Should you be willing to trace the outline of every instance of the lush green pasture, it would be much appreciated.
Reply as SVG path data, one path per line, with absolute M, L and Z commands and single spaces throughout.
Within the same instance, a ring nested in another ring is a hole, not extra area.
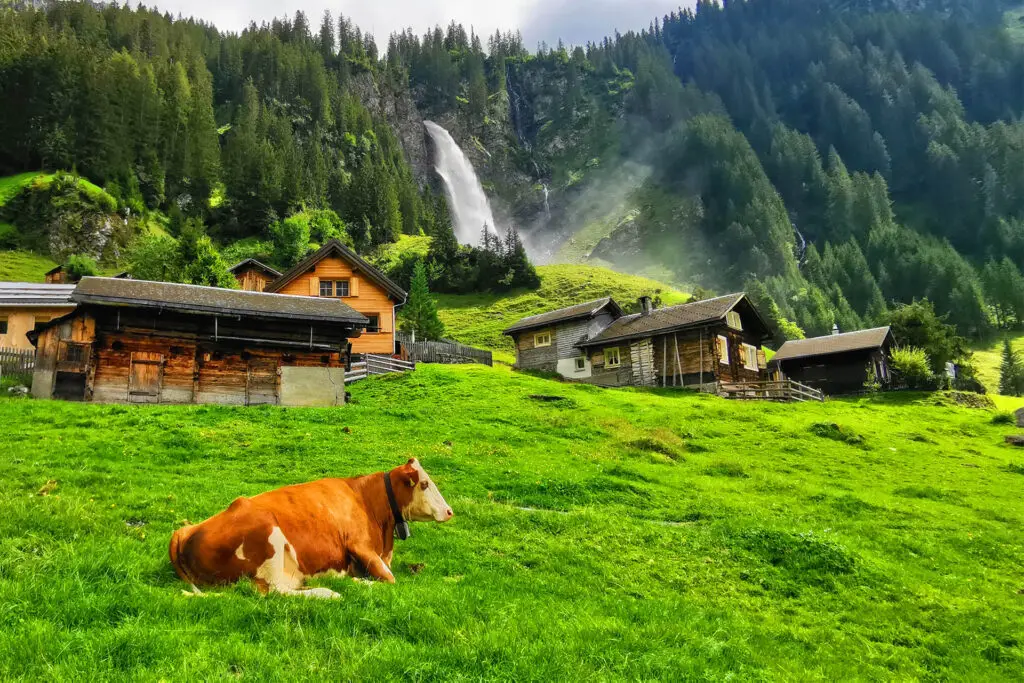
M 999 391 L 999 378 L 1003 347 L 1003 338 L 1001 337 L 984 346 L 978 346 L 974 348 L 974 362 L 979 379 L 991 394 Z M 1016 333 L 1010 337 L 1012 346 L 1019 354 L 1024 354 L 1024 334 Z
M 540 289 L 533 291 L 520 291 L 503 294 L 441 295 L 437 297 L 440 317 L 448 329 L 449 335 L 462 343 L 502 351 L 497 358 L 513 362 L 511 339 L 502 335 L 502 331 L 520 318 L 611 295 L 623 306 L 632 305 L 640 295 L 659 295 L 664 306 L 686 302 L 688 296 L 660 282 L 642 277 L 618 273 L 602 267 L 577 265 L 553 265 L 537 267 L 542 283 Z
M 0 281 L 37 282 L 43 282 L 46 272 L 57 265 L 47 257 L 24 251 L 0 251 Z
M 0 414 L 6 431 L 0 466 L 0 678 L 67 679 L 476 679 L 535 680 L 668 679 L 1014 679 L 1024 671 L 1024 454 L 1001 443 L 1011 428 L 986 411 L 952 407 L 920 395 L 796 406 L 730 403 L 713 397 L 564 385 L 500 369 L 423 366 L 414 375 L 373 380 L 353 386 L 354 404 L 341 409 L 104 406 L 3 399 Z M 395 552 L 396 586 L 340 580 L 322 581 L 343 595 L 339 602 L 260 596 L 247 584 L 214 591 L 217 597 L 186 598 L 165 556 L 169 534 L 184 520 L 199 521 L 235 499 L 293 482 L 370 472 L 399 464 L 418 455 L 457 513 L 448 525 L 419 524 Z

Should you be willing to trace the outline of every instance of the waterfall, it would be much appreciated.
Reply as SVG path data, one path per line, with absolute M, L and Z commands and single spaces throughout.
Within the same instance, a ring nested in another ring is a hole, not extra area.
M 423 122 L 435 146 L 436 156 L 435 170 L 443 180 L 452 215 L 455 234 L 460 243 L 476 245 L 480 240 L 482 231 L 485 225 L 493 234 L 497 235 L 497 226 L 488 200 L 472 164 L 447 130 L 431 121 Z
M 551 213 L 549 199 L 549 189 L 547 185 L 542 183 L 543 194 L 544 198 L 544 205 L 545 215 L 546 219 L 550 221 L 551 217 Z

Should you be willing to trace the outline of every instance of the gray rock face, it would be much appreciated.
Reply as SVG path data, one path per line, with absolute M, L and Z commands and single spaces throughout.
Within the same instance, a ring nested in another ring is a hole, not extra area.
M 1024 427 L 1024 408 L 1020 408 L 1015 412 L 1016 422 L 1018 427 Z
M 360 100 L 372 113 L 385 119 L 394 131 L 402 146 L 416 182 L 422 187 L 430 182 L 432 169 L 422 115 L 419 111 L 408 88 L 393 89 L 387 86 L 376 83 L 370 74 L 362 74 L 353 79 L 352 88 Z
M 1005 442 L 1009 445 L 1024 448 L 1024 435 L 1009 435 L 1005 437 Z

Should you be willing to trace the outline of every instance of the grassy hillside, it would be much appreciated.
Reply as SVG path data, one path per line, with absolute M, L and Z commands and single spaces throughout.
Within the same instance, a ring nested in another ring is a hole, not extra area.
M 999 379 L 1004 339 L 1000 338 L 985 346 L 974 347 L 974 362 L 979 378 L 989 393 L 997 393 L 999 389 Z M 1011 336 L 1011 343 L 1017 352 L 1024 355 L 1024 334 L 1017 333 Z
M 57 265 L 47 257 L 24 251 L 0 251 L 0 281 L 39 282 L 44 282 L 45 273 Z
M 11 176 L 0 177 L 0 207 L 5 204 L 23 189 L 31 184 L 43 189 L 49 186 L 55 177 L 54 173 L 36 172 L 28 172 Z M 97 198 L 102 195 L 109 197 L 105 190 L 84 178 L 78 178 L 78 187 L 89 196 L 93 198 Z
M 795 406 L 731 403 L 713 397 L 563 385 L 496 368 L 424 366 L 413 375 L 372 380 L 353 386 L 355 403 L 342 409 L 139 407 L 0 400 L 0 419 L 8 426 L 0 469 L 0 658 L 0 678 L 266 678 L 504 680 L 679 679 L 1011 679 L 1024 668 L 1022 547 L 1024 454 L 1001 443 L 1011 427 L 993 423 L 991 412 L 954 407 L 917 395 Z M 183 520 L 200 521 L 243 495 L 326 476 L 347 476 L 396 466 L 409 456 L 419 456 L 457 514 L 448 525 L 419 524 L 395 552 L 396 586 L 318 580 L 343 595 L 340 603 L 257 595 L 249 584 L 222 589 L 214 599 L 185 598 L 165 555 L 169 535 Z
M 665 306 L 686 302 L 687 295 L 659 282 L 638 276 L 625 275 L 600 267 L 576 265 L 555 265 L 537 267 L 543 285 L 538 290 L 505 294 L 443 295 L 437 296 L 440 315 L 448 330 L 449 336 L 467 344 L 502 351 L 499 357 L 504 361 L 512 358 L 512 342 L 501 334 L 502 330 L 523 317 L 606 296 L 613 296 L 623 307 L 634 303 L 639 296 L 644 294 L 660 296 Z

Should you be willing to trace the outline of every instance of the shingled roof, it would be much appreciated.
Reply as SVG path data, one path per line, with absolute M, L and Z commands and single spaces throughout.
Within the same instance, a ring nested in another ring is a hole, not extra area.
M 171 283 L 95 277 L 86 277 L 81 280 L 71 295 L 71 301 L 82 304 L 93 304 L 174 310 L 201 315 L 232 315 L 261 318 L 282 318 L 300 321 L 314 321 L 345 324 L 363 328 L 369 320 L 339 299 L 275 294 Z
M 610 308 L 614 315 L 619 316 L 623 313 L 617 303 L 609 297 L 598 299 L 524 318 L 504 330 L 503 334 L 509 335 L 531 329 L 535 329 L 576 319 L 591 317 L 597 314 L 606 307 Z
M 772 359 L 772 363 L 802 358 L 862 350 L 877 349 L 883 347 L 887 339 L 891 334 L 890 326 L 800 340 L 794 340 L 785 342 Z
M 337 255 L 351 264 L 360 272 L 387 292 L 399 303 L 405 303 L 408 293 L 388 278 L 384 274 L 338 240 L 332 238 L 322 246 L 320 250 L 306 257 L 267 286 L 265 292 L 277 292 L 297 277 L 310 270 L 321 260 L 333 254 Z
M 70 298 L 76 285 L 26 283 L 20 282 L 0 282 L 0 307 L 36 307 L 73 305 Z
M 656 309 L 647 314 L 639 313 L 624 316 L 615 321 L 592 339 L 581 342 L 578 346 L 582 347 L 593 346 L 615 341 L 625 341 L 702 325 L 721 320 L 747 296 L 743 293 L 737 293 L 665 308 Z

